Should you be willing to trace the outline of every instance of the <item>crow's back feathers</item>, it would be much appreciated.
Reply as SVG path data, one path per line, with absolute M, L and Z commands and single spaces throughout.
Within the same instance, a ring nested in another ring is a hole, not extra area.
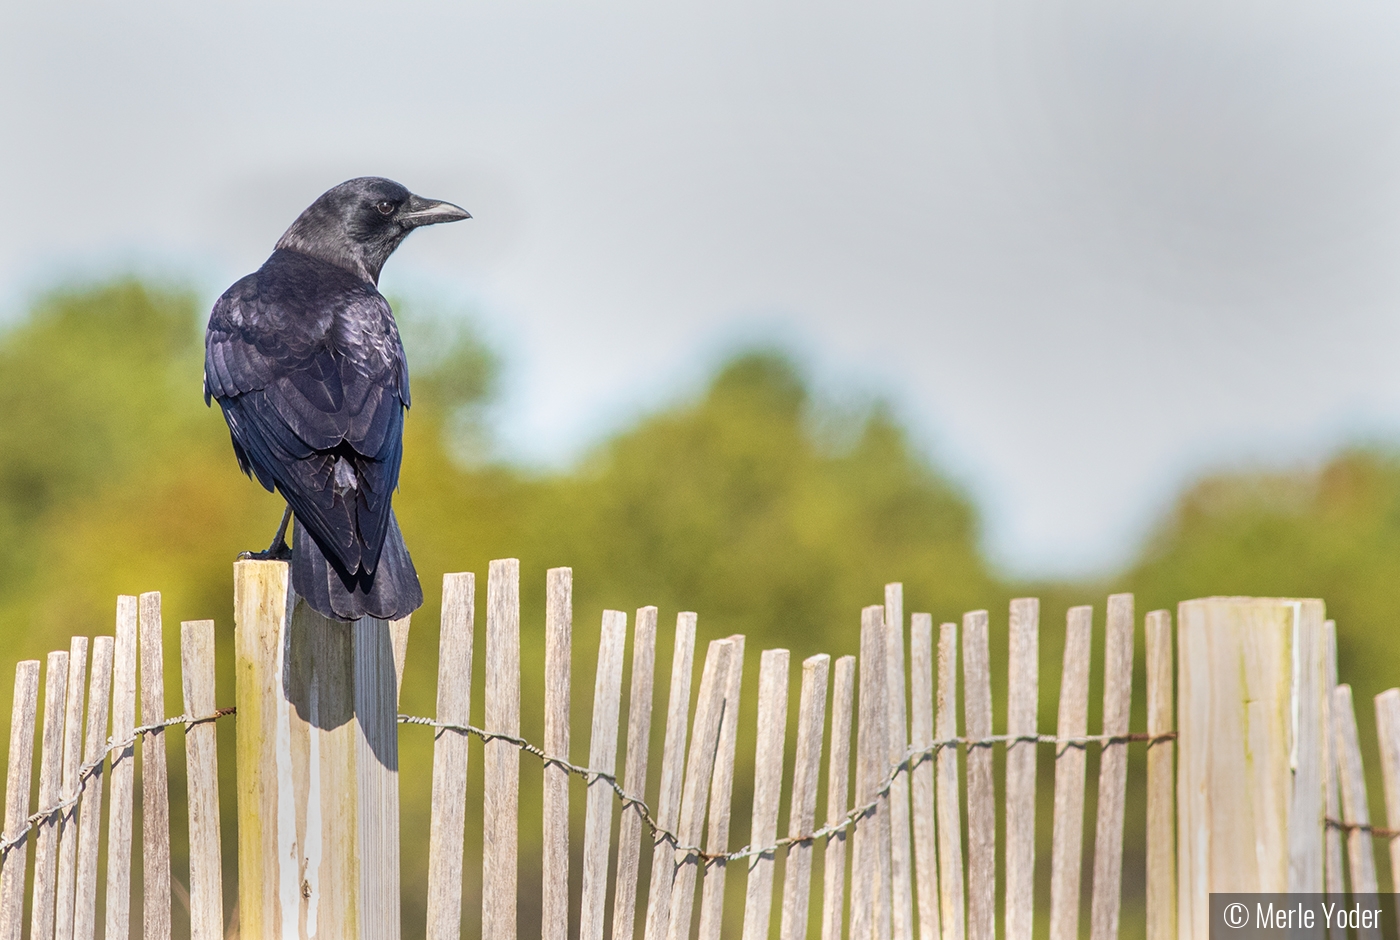
M 237 282 L 215 304 L 206 338 L 205 397 L 218 400 L 228 422 L 240 465 L 270 490 L 277 488 L 290 503 L 298 522 L 348 574 L 375 572 L 390 519 L 390 495 L 396 486 L 400 464 L 403 412 L 409 401 L 407 369 L 399 335 L 388 304 L 373 285 L 334 265 L 292 251 L 278 250 L 259 271 Z

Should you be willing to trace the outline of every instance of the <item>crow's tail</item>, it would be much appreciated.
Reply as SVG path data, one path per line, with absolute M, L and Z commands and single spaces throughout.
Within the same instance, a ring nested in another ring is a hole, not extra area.
M 423 595 L 417 575 L 396 520 L 391 511 L 388 530 L 376 571 L 371 574 L 342 572 L 334 565 L 298 520 L 293 537 L 292 587 L 314 610 L 329 618 L 344 621 L 354 621 L 366 615 L 385 620 L 403 618 L 423 604 Z

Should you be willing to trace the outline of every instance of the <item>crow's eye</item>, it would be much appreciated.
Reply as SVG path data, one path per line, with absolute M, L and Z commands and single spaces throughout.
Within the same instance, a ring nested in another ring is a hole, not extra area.
M 379 202 L 378 202 L 376 207 L 380 214 L 384 216 L 389 216 L 395 211 L 395 205 L 390 201 L 384 200 Z

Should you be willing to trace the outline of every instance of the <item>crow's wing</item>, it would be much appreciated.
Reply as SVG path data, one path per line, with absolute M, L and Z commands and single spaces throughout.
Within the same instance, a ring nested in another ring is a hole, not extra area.
M 346 572 L 374 572 L 389 524 L 390 500 L 400 469 L 403 413 L 409 402 L 406 361 L 390 308 L 374 286 L 332 266 L 279 251 L 260 271 L 236 283 L 215 305 L 206 337 L 205 395 L 218 400 L 228 423 L 240 464 L 270 490 L 275 487 L 287 499 L 301 525 Z

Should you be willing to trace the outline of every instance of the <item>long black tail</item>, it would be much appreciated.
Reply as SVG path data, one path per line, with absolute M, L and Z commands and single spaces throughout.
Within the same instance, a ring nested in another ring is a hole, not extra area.
M 387 620 L 403 618 L 423 604 L 423 596 L 419 580 L 396 520 L 391 511 L 389 526 L 376 571 L 371 574 L 342 572 L 328 560 L 324 552 L 298 520 L 293 537 L 292 580 L 294 590 L 316 611 L 329 618 L 344 621 L 354 621 L 365 615 Z

